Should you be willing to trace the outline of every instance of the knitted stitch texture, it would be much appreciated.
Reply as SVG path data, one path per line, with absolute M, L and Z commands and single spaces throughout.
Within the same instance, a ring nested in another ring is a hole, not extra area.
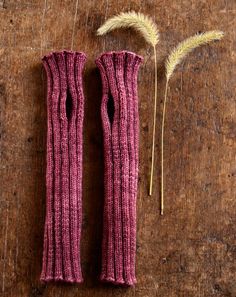
M 104 183 L 105 191 L 103 225 L 102 260 L 102 269 L 100 279 L 103 281 L 111 282 L 115 284 L 132 285 L 136 284 L 135 269 L 136 239 L 136 204 L 138 173 L 138 158 L 139 126 L 137 84 L 138 69 L 143 58 L 131 52 L 125 51 L 119 52 L 111 52 L 105 53 L 98 57 L 96 63 L 100 71 L 103 87 L 103 92 L 101 108 L 101 114 L 103 127 L 104 149 Z
M 46 213 L 44 237 L 43 263 L 41 277 L 41 281 L 61 281 L 74 283 L 78 283 L 82 282 L 82 276 L 80 262 L 80 245 L 82 217 L 82 146 L 83 140 L 82 135 L 84 112 L 84 99 L 82 81 L 82 72 L 86 58 L 84 54 L 79 52 L 61 51 L 63 52 L 54 52 L 44 57 L 43 62 L 47 77 L 47 157 L 46 180 Z

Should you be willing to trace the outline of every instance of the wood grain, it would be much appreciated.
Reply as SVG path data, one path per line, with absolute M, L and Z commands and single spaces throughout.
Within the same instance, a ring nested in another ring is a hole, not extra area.
M 134 296 L 191 297 L 236 296 L 236 103 L 235 98 L 236 78 L 236 4 L 235 0 L 131 0 L 70 1 L 66 0 L 0 0 L 0 149 L 1 157 L 0 194 L 0 296 L 61 296 L 73 297 Z M 45 209 L 45 165 L 46 109 L 45 102 L 46 78 L 42 68 L 41 57 L 51 51 L 64 48 L 83 51 L 88 55 L 84 76 L 84 88 L 86 100 L 84 134 L 83 238 L 82 243 L 82 265 L 85 281 L 81 286 L 57 284 L 42 285 L 39 281 L 41 268 Z M 102 51 L 128 49 L 143 55 L 145 61 L 139 72 L 140 148 L 140 169 L 138 207 L 137 262 L 137 286 L 127 289 L 100 284 L 97 280 L 100 268 L 100 256 L 103 198 L 103 157 L 100 113 L 101 91 L 101 82 L 94 60 Z M 156 21 L 161 33 L 161 40 L 158 49 L 158 120 L 154 191 L 153 197 L 147 197 L 151 148 L 154 67 L 152 50 L 133 30 L 114 32 L 102 38 L 95 37 L 95 31 L 108 16 L 131 9 L 151 15 Z M 169 50 L 180 41 L 196 32 L 219 28 L 227 33 L 223 41 L 197 49 L 179 66 L 170 83 L 166 123 L 165 148 L 165 216 L 159 217 L 160 164 L 160 141 L 161 105 L 165 85 L 163 62 Z

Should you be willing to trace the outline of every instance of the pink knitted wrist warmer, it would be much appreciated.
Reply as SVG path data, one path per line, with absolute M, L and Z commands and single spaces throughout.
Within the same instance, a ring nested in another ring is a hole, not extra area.
M 47 145 L 46 196 L 46 213 L 44 237 L 43 263 L 41 277 L 41 281 L 61 281 L 79 283 L 82 281 L 82 277 L 80 263 L 80 245 L 82 213 L 82 145 L 83 142 L 82 133 L 84 113 L 84 99 L 82 83 L 82 72 L 86 58 L 84 54 L 79 52 L 62 51 L 49 54 L 43 58 L 43 63 L 47 76 Z
M 119 52 L 111 52 L 103 54 L 95 61 L 100 71 L 103 87 L 103 93 L 101 109 L 101 113 L 103 126 L 105 171 L 104 178 L 105 193 L 104 206 L 103 236 L 102 251 L 102 265 L 101 280 L 111 282 L 115 284 L 133 285 L 136 283 L 135 272 L 136 232 L 136 204 L 138 173 L 138 153 L 139 131 L 138 105 L 137 86 L 137 77 L 140 64 L 143 58 L 131 52 L 123 51 Z

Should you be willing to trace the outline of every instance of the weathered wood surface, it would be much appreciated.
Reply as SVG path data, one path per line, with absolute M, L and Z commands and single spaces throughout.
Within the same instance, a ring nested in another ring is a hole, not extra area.
M 0 0 L 0 110 L 1 144 L 0 253 L 0 296 L 51 296 L 138 296 L 187 297 L 236 296 L 236 104 L 235 100 L 236 74 L 236 42 L 235 38 L 236 18 L 236 0 L 151 0 L 147 1 L 103 0 L 99 1 L 39 0 Z M 43 285 L 39 281 L 41 267 L 45 208 L 45 161 L 46 115 L 45 97 L 46 83 L 40 57 L 53 50 L 59 50 L 64 48 L 84 51 L 88 57 L 84 77 L 84 87 L 86 99 L 84 134 L 84 174 L 82 264 L 85 281 L 81 286 L 57 284 Z M 100 116 L 101 82 L 93 60 L 104 50 L 130 49 L 144 56 L 145 61 L 139 72 L 140 144 L 140 172 L 138 206 L 137 261 L 137 284 L 135 288 L 125 289 L 101 284 L 96 280 L 99 275 L 103 196 L 103 169 L 102 136 Z M 154 17 L 161 32 L 161 41 L 158 47 L 158 122 L 154 193 L 152 197 L 147 197 L 151 144 L 153 96 L 153 51 L 132 30 L 111 33 L 104 38 L 95 37 L 95 31 L 106 18 L 120 11 L 139 10 Z M 210 29 L 221 29 L 227 33 L 223 41 L 199 49 L 192 53 L 178 69 L 170 83 L 165 140 L 166 196 L 164 217 L 159 216 L 159 161 L 160 109 L 164 86 L 163 62 L 169 50 L 181 40 L 197 32 Z

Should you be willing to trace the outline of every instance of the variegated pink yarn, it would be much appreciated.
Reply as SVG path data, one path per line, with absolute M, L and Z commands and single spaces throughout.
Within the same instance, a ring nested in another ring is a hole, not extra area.
M 103 230 L 102 257 L 102 265 L 101 280 L 116 284 L 131 285 L 136 284 L 135 269 L 136 239 L 136 203 L 138 176 L 138 154 L 139 132 L 138 98 L 137 93 L 137 79 L 138 71 L 142 58 L 134 53 L 126 51 L 119 52 L 110 52 L 102 54 L 96 61 L 98 67 L 102 78 L 103 90 L 101 109 L 104 143 L 104 184 L 105 188 Z M 109 106 L 114 105 L 112 109 Z
M 43 263 L 41 277 L 41 281 L 62 281 L 76 283 L 80 283 L 82 279 L 80 260 L 80 244 L 82 217 L 82 149 L 83 139 L 82 135 L 84 112 L 84 99 L 82 83 L 82 72 L 86 58 L 84 54 L 79 52 L 61 51 L 63 52 L 54 52 L 44 57 L 43 62 L 47 77 L 47 158 L 46 181 L 46 214 L 44 238 Z

